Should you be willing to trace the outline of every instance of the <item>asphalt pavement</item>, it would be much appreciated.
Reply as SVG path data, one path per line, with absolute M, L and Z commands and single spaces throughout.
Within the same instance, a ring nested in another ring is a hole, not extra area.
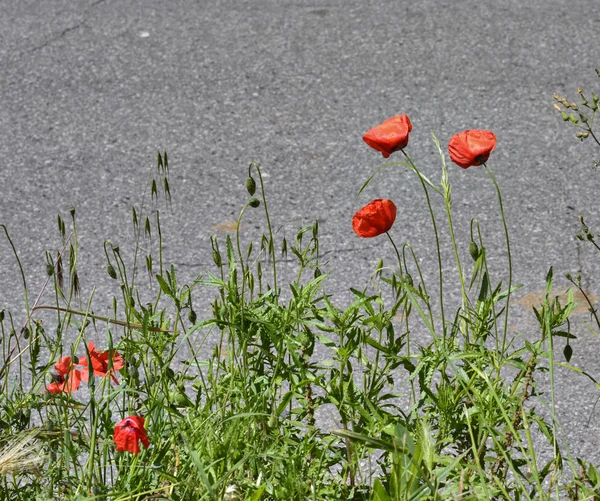
M 553 108 L 554 91 L 575 101 L 578 87 L 600 94 L 600 81 L 593 69 L 600 66 L 600 12 L 596 1 L 522 0 L 398 1 L 333 0 L 326 2 L 260 0 L 170 1 L 24 1 L 0 0 L 0 223 L 6 225 L 21 258 L 32 297 L 36 295 L 45 279 L 46 249 L 56 250 L 62 245 L 56 227 L 57 214 L 69 221 L 69 207 L 76 207 L 80 251 L 78 263 L 83 298 L 95 291 L 95 312 L 108 313 L 119 286 L 106 275 L 103 243 L 107 238 L 132 255 L 131 206 L 140 204 L 159 150 L 169 154 L 172 209 L 161 213 L 167 265 L 173 262 L 181 277 L 189 280 L 211 268 L 209 235 L 225 238 L 247 198 L 244 185 L 249 162 L 257 162 L 264 171 L 270 212 L 280 236 L 293 237 L 297 229 L 318 219 L 327 263 L 327 291 L 341 303 L 350 299 L 349 287 L 363 287 L 381 256 L 391 265 L 395 254 L 386 239 L 360 240 L 352 231 L 351 216 L 372 198 L 391 198 L 399 211 L 392 233 L 399 243 L 410 242 L 424 266 L 435 278 L 435 254 L 429 216 L 417 177 L 397 166 L 382 172 L 358 198 L 359 187 L 385 160 L 361 140 L 366 131 L 392 115 L 407 113 L 414 124 L 407 151 L 428 178 L 438 182 L 441 162 L 430 136 L 433 130 L 444 148 L 453 133 L 474 128 L 493 130 L 499 142 L 488 163 L 501 186 L 511 239 L 515 283 L 525 284 L 516 295 L 511 330 L 534 339 L 538 334 L 530 307 L 541 297 L 548 268 L 553 265 L 558 288 L 566 286 L 564 272 L 579 273 L 589 294 L 600 297 L 600 255 L 575 238 L 581 216 L 600 233 L 600 212 L 597 208 L 600 173 L 591 168 L 600 156 L 590 143 L 581 144 Z M 506 283 L 506 248 L 493 185 L 482 168 L 461 169 L 450 164 L 454 221 L 466 262 L 470 218 L 480 220 L 493 272 Z M 600 460 L 600 418 L 593 408 L 600 391 L 581 376 L 559 370 L 558 406 L 566 437 L 574 453 Z M 12 308 L 19 319 L 24 315 L 19 272 L 7 241 L 0 238 L 0 308 Z M 599 342 L 584 326 L 589 317 L 582 306 L 571 328 L 577 336 L 572 363 L 600 378 Z M 442 237 L 450 297 L 458 294 L 448 234 Z M 259 238 L 265 221 L 254 212 L 242 227 L 246 239 Z

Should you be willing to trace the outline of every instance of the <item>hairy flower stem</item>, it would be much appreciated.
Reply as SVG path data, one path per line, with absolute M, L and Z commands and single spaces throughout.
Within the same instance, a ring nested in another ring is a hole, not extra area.
M 501 352 L 504 353 L 506 348 L 509 312 L 509 303 L 511 294 L 512 282 L 512 261 L 509 235 L 504 212 L 501 194 L 499 187 L 496 180 L 488 166 L 485 163 L 483 164 L 491 179 L 495 187 L 499 203 L 500 211 L 505 233 L 507 249 L 509 271 L 508 286 L 506 300 L 506 309 Z
M 396 245 L 389 233 L 389 230 L 386 234 L 390 241 L 395 251 L 397 257 L 399 268 L 399 275 L 402 276 L 402 261 L 400 255 L 400 254 Z
M 443 272 L 440 247 L 439 238 L 435 216 L 431 203 L 428 190 L 422 175 L 408 154 L 402 149 L 402 152 L 409 163 L 410 167 L 418 176 L 424 191 L 433 226 L 436 243 L 436 248 L 438 261 L 439 275 L 439 282 L 440 304 L 443 337 L 445 337 L 446 331 L 444 310 L 443 291 Z
M 468 298 L 466 290 L 464 276 L 454 232 L 451 210 L 451 202 L 449 185 L 446 179 L 444 187 L 444 194 L 443 196 L 446 209 L 449 230 L 450 234 L 458 272 L 461 285 L 462 303 L 462 309 L 465 315 L 470 316 L 468 304 Z M 465 338 L 468 344 L 470 338 L 468 328 L 471 322 L 463 319 L 463 327 Z
M 276 262 L 274 244 L 274 238 L 267 203 L 264 187 L 264 183 L 259 165 L 253 162 L 248 166 L 248 171 L 249 175 L 253 166 L 258 173 L 259 177 L 262 197 L 269 233 L 269 250 L 271 257 L 273 268 L 273 287 L 277 295 L 277 279 Z

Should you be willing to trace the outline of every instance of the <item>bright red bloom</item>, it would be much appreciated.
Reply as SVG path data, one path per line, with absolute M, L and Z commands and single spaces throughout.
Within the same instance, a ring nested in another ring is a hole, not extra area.
M 354 216 L 352 220 L 353 229 L 358 236 L 364 238 L 369 238 L 377 236 L 386 232 L 391 228 L 395 220 L 397 210 L 395 204 L 390 200 L 377 199 L 372 201 L 357 212 Z
M 406 147 L 408 143 L 409 134 L 412 130 L 412 125 L 408 116 L 405 114 L 392 117 L 386 120 L 379 125 L 371 129 L 363 136 L 363 140 L 370 146 L 376 150 L 381 152 L 384 158 L 388 158 L 393 152 L 398 151 Z
M 140 452 L 139 441 L 141 441 L 145 449 L 149 447 L 149 440 L 144 428 L 145 417 L 137 416 L 129 416 L 117 424 L 114 429 L 113 439 L 116 445 L 116 451 L 126 451 L 137 455 Z
M 75 368 L 74 364 L 71 357 L 63 357 L 55 364 L 56 376 L 54 376 L 55 381 L 45 387 L 50 394 L 71 393 L 77 390 L 80 385 L 82 377 L 81 371 Z
M 118 381 L 114 375 L 114 371 L 119 370 L 124 368 L 124 360 L 120 354 L 113 350 L 101 353 L 96 350 L 93 342 L 89 340 L 88 347 L 89 355 L 92 363 L 93 375 L 104 377 L 110 375 L 113 380 L 118 385 Z M 89 375 L 88 361 L 87 357 L 81 357 L 81 362 L 80 363 L 83 367 L 81 371 L 81 377 L 84 381 L 88 381 Z M 109 371 L 109 358 L 112 364 L 112 365 Z
M 448 148 L 451 160 L 459 166 L 465 169 L 471 166 L 477 166 L 486 162 L 496 145 L 496 138 L 495 134 L 487 130 L 467 130 L 454 135 L 449 141 Z

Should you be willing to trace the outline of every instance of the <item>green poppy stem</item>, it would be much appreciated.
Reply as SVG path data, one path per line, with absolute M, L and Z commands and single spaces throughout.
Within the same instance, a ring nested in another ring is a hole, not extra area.
M 499 203 L 500 211 L 505 233 L 508 257 L 509 274 L 507 295 L 506 300 L 506 308 L 502 345 L 502 353 L 504 353 L 506 346 L 509 312 L 509 303 L 512 285 L 512 259 L 511 255 L 509 235 L 504 212 L 502 199 L 500 190 L 496 180 L 493 174 L 486 164 L 483 164 L 495 187 Z
M 388 231 L 387 230 L 386 234 L 392 245 L 395 251 L 397 258 L 399 266 L 399 272 L 401 276 L 402 274 L 402 261 L 397 247 L 394 241 Z
M 443 282 L 443 272 L 438 230 L 433 209 L 431 203 L 428 190 L 422 175 L 408 154 L 402 149 L 402 151 L 408 162 L 410 167 L 418 176 L 424 191 L 432 222 L 436 243 L 437 256 L 438 260 L 439 276 L 440 312 L 441 310 L 442 332 L 443 337 L 445 338 L 446 332 L 444 309 Z

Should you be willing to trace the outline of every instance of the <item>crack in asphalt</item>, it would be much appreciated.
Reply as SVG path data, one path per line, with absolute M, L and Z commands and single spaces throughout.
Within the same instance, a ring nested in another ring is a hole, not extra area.
M 86 17 L 90 11 L 100 4 L 105 2 L 107 0 L 95 0 L 90 6 L 85 9 L 81 15 L 82 19 L 80 22 L 73 26 L 68 27 L 62 30 L 59 35 L 52 36 L 39 45 L 33 47 L 27 51 L 30 54 L 38 51 L 63 38 L 69 33 L 78 29 L 86 25 Z

